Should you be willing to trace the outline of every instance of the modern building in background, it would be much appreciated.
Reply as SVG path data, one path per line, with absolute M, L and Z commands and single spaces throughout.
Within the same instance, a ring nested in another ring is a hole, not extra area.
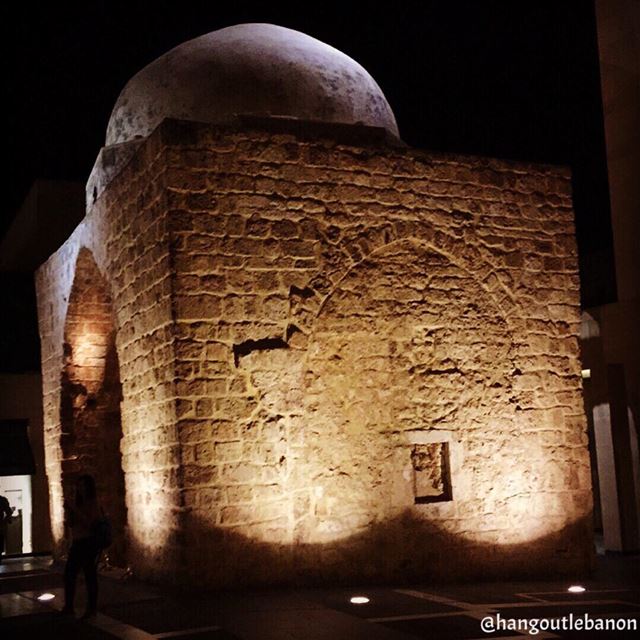
M 596 505 L 596 526 L 603 532 L 603 545 L 607 551 L 632 552 L 640 550 L 640 464 L 638 432 L 640 428 L 640 342 L 638 330 L 640 323 L 640 259 L 638 249 L 640 238 L 640 57 L 640 5 L 632 0 L 603 1 L 596 2 L 600 64 L 617 293 L 615 301 L 585 309 L 582 322 L 581 345 L 585 382 L 585 407 L 590 426 Z
M 14 517 L 9 527 L 6 546 L 7 554 L 25 554 L 51 551 L 51 543 L 48 486 L 44 461 L 42 405 L 42 385 L 35 300 L 34 271 L 72 230 L 83 216 L 83 187 L 77 183 L 58 181 L 38 181 L 32 187 L 24 203 L 0 242 L 0 291 L 3 299 L 0 374 L 0 494 L 5 495 L 14 509 Z

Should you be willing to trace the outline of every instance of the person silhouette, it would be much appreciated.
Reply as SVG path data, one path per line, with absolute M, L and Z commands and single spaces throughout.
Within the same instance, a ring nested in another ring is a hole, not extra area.
M 95 481 L 91 475 L 83 474 L 76 481 L 74 502 L 65 501 L 65 521 L 71 532 L 71 543 L 64 572 L 65 603 L 62 613 L 73 615 L 76 585 L 78 572 L 82 569 L 84 573 L 87 592 L 87 609 L 81 619 L 87 619 L 96 615 L 97 611 L 98 586 L 97 575 L 97 561 L 101 549 L 94 532 L 95 526 L 102 514 L 97 497 Z
M 4 496 L 0 495 L 0 562 L 2 562 L 2 555 L 4 554 L 6 533 L 7 531 L 7 527 L 12 518 L 13 510 L 10 505 L 8 499 Z

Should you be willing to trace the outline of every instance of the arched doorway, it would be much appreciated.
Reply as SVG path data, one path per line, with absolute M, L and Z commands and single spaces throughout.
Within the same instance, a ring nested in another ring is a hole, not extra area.
M 64 362 L 61 381 L 61 419 L 62 479 L 64 500 L 72 499 L 75 480 L 80 474 L 89 473 L 95 477 L 100 501 L 113 526 L 114 541 L 108 552 L 109 562 L 120 567 L 125 565 L 125 534 L 126 520 L 125 489 L 120 448 L 122 429 L 120 412 L 121 390 L 119 366 L 115 343 L 115 330 L 112 303 L 107 285 L 90 252 L 83 248 L 78 257 L 74 282 L 71 290 L 64 332 Z

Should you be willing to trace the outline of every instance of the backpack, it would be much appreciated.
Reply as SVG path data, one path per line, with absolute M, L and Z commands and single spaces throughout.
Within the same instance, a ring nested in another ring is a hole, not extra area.
M 113 534 L 112 529 L 112 525 L 110 521 L 106 516 L 102 516 L 93 524 L 93 536 L 97 545 L 100 550 L 108 548 L 112 543 Z

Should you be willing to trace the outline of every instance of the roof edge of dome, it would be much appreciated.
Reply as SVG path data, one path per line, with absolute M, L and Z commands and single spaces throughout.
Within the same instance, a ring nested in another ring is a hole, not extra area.
M 237 115 L 231 123 L 223 124 L 166 118 L 147 136 L 128 141 L 105 146 L 100 149 L 86 184 L 86 210 L 89 211 L 112 181 L 124 170 L 138 150 L 149 140 L 158 136 L 162 143 L 171 146 L 191 145 L 198 141 L 198 131 L 215 130 L 228 135 L 256 132 L 266 133 L 276 136 L 291 136 L 300 141 L 329 140 L 334 143 L 347 145 L 360 148 L 382 148 L 409 149 L 408 145 L 384 128 L 365 125 L 304 120 L 295 118 L 275 117 L 262 117 L 250 115 Z

